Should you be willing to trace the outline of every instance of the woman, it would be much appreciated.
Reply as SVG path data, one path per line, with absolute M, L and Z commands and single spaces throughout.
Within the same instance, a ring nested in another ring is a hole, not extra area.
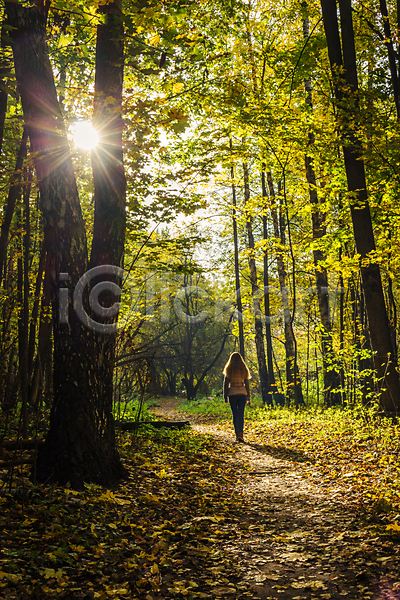
M 244 421 L 244 410 L 246 402 L 250 405 L 250 397 L 249 380 L 251 377 L 250 373 L 240 353 L 234 351 L 231 355 L 223 371 L 225 376 L 223 390 L 223 394 L 225 402 L 229 401 L 231 408 L 236 437 L 238 442 L 244 443 L 243 435 Z

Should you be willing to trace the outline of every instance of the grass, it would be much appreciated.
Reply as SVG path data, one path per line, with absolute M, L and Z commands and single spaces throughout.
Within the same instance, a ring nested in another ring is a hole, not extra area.
M 304 426 L 304 430 L 313 429 L 313 439 L 324 439 L 328 433 L 331 438 L 344 437 L 351 437 L 353 441 L 359 444 L 365 444 L 378 450 L 400 455 L 400 425 L 390 418 L 377 416 L 375 408 L 365 407 L 360 404 L 352 406 L 339 406 L 327 408 L 320 406 L 309 406 L 300 410 L 288 407 L 271 408 L 262 405 L 261 397 L 257 396 L 251 402 L 251 406 L 245 408 L 245 416 L 246 422 L 255 426 L 265 424 L 275 424 L 285 428 Z M 231 415 L 229 404 L 224 402 L 222 396 L 216 396 L 211 399 L 204 398 L 190 402 L 184 401 L 179 406 L 180 410 L 193 414 L 213 415 L 222 419 L 230 419 Z
M 138 416 L 140 421 L 152 421 L 157 419 L 154 414 L 150 409 L 151 407 L 158 406 L 158 404 L 156 400 L 152 398 L 145 399 L 141 406 L 140 415 L 139 412 L 140 403 L 139 398 L 135 398 L 126 401 L 122 401 L 119 403 L 115 403 L 114 410 L 114 418 L 117 420 L 132 421 L 136 421 Z
M 178 451 L 187 454 L 195 454 L 205 449 L 210 439 L 208 436 L 199 436 L 193 433 L 190 428 L 186 428 L 179 430 L 160 428 L 155 428 L 150 425 L 140 427 L 136 434 L 129 437 L 133 445 L 143 447 L 154 447 L 159 446 L 163 447 L 164 451 Z

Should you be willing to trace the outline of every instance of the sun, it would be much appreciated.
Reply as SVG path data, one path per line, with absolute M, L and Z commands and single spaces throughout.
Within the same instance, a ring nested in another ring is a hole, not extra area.
M 93 127 L 91 123 L 87 121 L 78 121 L 74 123 L 72 128 L 73 132 L 73 138 L 75 145 L 81 148 L 86 150 L 90 150 L 94 149 L 97 145 L 99 141 L 98 133 Z

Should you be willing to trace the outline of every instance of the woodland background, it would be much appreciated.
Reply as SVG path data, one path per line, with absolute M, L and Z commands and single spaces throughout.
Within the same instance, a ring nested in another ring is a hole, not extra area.
M 397 7 L 389 3 L 340 1 L 338 8 L 333 2 L 212 2 L 54 3 L 30 5 L 6 3 L 2 10 L 0 82 L 1 200 L 3 208 L 0 245 L 1 307 L 0 330 L 2 439 L 18 431 L 25 439 L 47 415 L 54 398 L 87 397 L 93 387 L 84 376 L 74 384 L 73 372 L 97 370 L 92 415 L 107 415 L 111 406 L 150 395 L 186 393 L 187 399 L 220 393 L 223 367 L 231 351 L 240 350 L 251 368 L 253 389 L 266 405 L 306 406 L 367 405 L 394 416 L 400 403 L 397 364 L 398 310 L 399 61 Z M 75 270 L 68 286 L 71 320 L 73 287 L 89 266 L 111 263 L 124 267 L 131 283 L 124 282 L 123 323 L 110 343 L 96 337 L 94 355 L 82 350 L 90 336 L 80 324 L 70 324 L 70 346 L 59 322 L 61 271 Z M 75 122 L 92 120 L 103 138 L 93 151 L 77 147 L 72 136 Z M 42 47 L 35 59 L 38 71 L 48 63 L 43 90 L 55 90 L 57 97 L 41 95 L 29 75 L 29 51 L 40 37 Z M 71 166 L 65 167 L 48 135 L 52 126 L 61 140 Z M 192 316 L 208 311 L 202 321 L 176 316 L 177 307 Z M 66 423 L 57 402 L 53 422 Z M 101 32 L 108 32 L 110 59 Z M 28 39 L 22 60 L 20 39 Z M 64 218 L 71 228 L 63 238 Z M 39 105 L 42 122 L 33 110 Z
M 82 2 L 38 1 L 1 4 L 0 100 L 0 595 L 9 600 L 48 600 L 244 598 L 395 598 L 400 588 L 398 556 L 400 502 L 398 337 L 399 333 L 399 138 L 400 8 L 393 2 L 334 0 L 299 2 L 200 0 Z M 222 396 L 222 369 L 232 351 L 241 351 L 252 372 L 252 406 L 246 409 L 245 444 L 232 444 L 232 428 Z M 174 430 L 143 425 L 158 417 L 191 420 L 192 429 Z M 99 141 L 79 140 L 74 133 L 81 122 L 93 123 Z M 120 317 L 94 308 L 112 308 L 118 287 L 122 288 Z M 73 297 L 88 272 L 90 276 L 80 304 Z M 111 277 L 98 268 L 112 264 Z

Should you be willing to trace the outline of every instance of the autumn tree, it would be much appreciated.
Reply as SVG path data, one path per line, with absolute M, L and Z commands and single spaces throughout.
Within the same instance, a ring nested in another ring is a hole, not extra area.
M 51 277 L 54 345 L 53 401 L 48 435 L 37 459 L 37 478 L 42 481 L 55 481 L 80 486 L 86 481 L 108 483 L 125 475 L 115 444 L 109 385 L 99 385 L 100 364 L 106 381 L 112 377 L 112 340 L 95 344 L 94 332 L 85 327 L 72 308 L 73 290 L 88 267 L 88 255 L 86 233 L 63 119 L 58 101 L 46 40 L 46 25 L 49 6 L 40 3 L 30 8 L 16 3 L 6 3 L 6 11 L 11 32 L 15 71 L 40 190 L 40 203 L 44 224 L 44 235 Z M 124 235 L 118 220 L 113 224 L 118 211 L 123 213 L 125 189 L 122 163 L 120 118 L 123 58 L 121 4 L 117 1 L 103 7 L 104 22 L 97 27 L 97 119 L 102 111 L 105 125 L 95 165 L 97 191 L 95 237 L 92 254 L 96 264 L 103 258 L 96 249 L 100 242 L 106 250 L 104 258 L 119 266 L 122 258 Z M 67 286 L 69 306 L 67 316 L 61 319 L 60 289 Z M 108 114 L 103 107 L 105 98 L 113 98 L 113 112 Z M 104 193 L 108 191 L 113 212 L 106 214 Z M 102 351 L 108 360 L 102 360 Z M 109 181 L 108 188 L 101 187 Z

